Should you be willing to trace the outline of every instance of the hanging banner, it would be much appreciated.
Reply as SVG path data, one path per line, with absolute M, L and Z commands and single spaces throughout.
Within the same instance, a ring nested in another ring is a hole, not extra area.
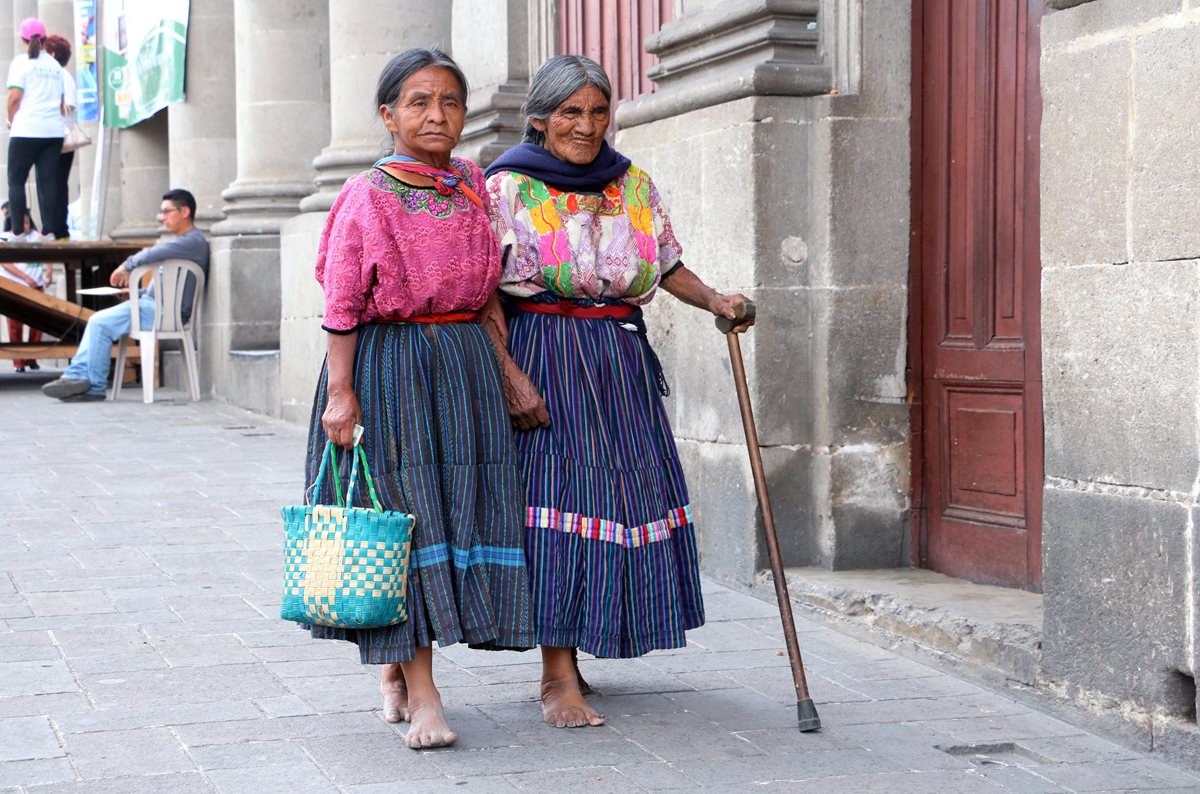
M 170 103 L 184 101 L 185 58 L 189 0 L 104 0 L 102 20 L 104 124 L 109 127 L 125 128 L 148 118 Z
M 79 121 L 96 121 L 99 116 L 99 102 L 97 88 L 97 45 L 96 8 L 97 0 L 75 0 L 75 61 L 77 92 L 77 116 Z

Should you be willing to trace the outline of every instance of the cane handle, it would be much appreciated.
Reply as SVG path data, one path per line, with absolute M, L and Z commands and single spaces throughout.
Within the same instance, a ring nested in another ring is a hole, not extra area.
M 734 305 L 735 318 L 731 319 L 723 316 L 719 316 L 715 318 L 715 324 L 719 331 L 726 334 L 730 333 L 732 329 L 748 320 L 756 317 L 756 307 L 752 300 L 747 299 Z

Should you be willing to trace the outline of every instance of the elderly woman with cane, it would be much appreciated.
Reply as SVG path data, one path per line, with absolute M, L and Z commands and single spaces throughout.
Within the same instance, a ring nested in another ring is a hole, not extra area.
M 412 749 L 448 745 L 457 739 L 447 724 L 432 670 L 432 644 L 464 643 L 486 649 L 527 649 L 533 646 L 522 522 L 524 497 L 498 357 L 504 343 L 479 322 L 481 312 L 499 313 L 500 254 L 490 225 L 483 175 L 474 163 L 450 156 L 463 127 L 468 86 L 458 66 L 440 50 L 412 49 L 393 57 L 380 74 L 375 104 L 394 145 L 394 154 L 347 182 L 332 208 L 319 246 L 316 274 L 324 289 L 328 353 L 316 392 L 308 446 L 307 484 L 316 483 L 326 440 L 350 449 L 358 423 L 366 428 L 363 442 L 384 508 L 415 515 L 407 598 L 408 620 L 389 628 L 361 630 L 312 626 L 313 637 L 355 641 L 364 664 L 383 664 L 381 687 L 386 721 L 412 723 L 405 740 Z M 332 505 L 329 485 L 314 500 Z
M 505 257 L 501 287 L 509 314 L 506 377 L 513 404 L 527 491 L 526 534 L 537 640 L 543 649 L 542 708 L 546 722 L 557 727 L 600 725 L 604 718 L 585 702 L 575 660 L 576 648 L 599 657 L 637 657 L 652 650 L 685 646 L 685 631 L 704 623 L 696 542 L 685 481 L 662 399 L 668 390 L 657 358 L 647 340 L 641 311 L 660 287 L 688 304 L 734 320 L 741 295 L 720 295 L 682 264 L 680 247 L 651 177 L 605 143 L 611 112 L 611 83 L 602 68 L 589 58 L 564 54 L 546 61 L 534 76 L 524 110 L 528 120 L 525 142 L 504 154 L 487 169 L 494 225 Z

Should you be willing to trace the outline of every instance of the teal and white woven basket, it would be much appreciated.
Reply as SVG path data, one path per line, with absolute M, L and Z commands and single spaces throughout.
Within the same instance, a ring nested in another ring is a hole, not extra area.
M 342 498 L 333 444 L 327 445 L 313 490 L 318 493 L 331 462 L 338 505 L 285 506 L 281 509 L 284 525 L 284 583 L 281 610 L 282 619 L 308 624 L 346 628 L 383 628 L 407 620 L 406 594 L 412 535 L 416 519 L 409 514 L 381 509 L 362 446 L 356 446 L 345 502 Z M 374 509 L 352 507 L 360 463 Z

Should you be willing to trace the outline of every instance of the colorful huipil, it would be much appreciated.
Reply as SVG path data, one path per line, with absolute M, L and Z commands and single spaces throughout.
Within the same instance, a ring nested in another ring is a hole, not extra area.
M 657 359 L 636 323 L 522 312 L 510 319 L 510 351 L 546 400 L 551 426 L 517 434 L 517 447 L 527 482 L 526 540 L 538 643 L 577 648 L 601 657 L 629 657 L 686 644 L 685 631 L 704 623 L 695 533 L 682 469 L 656 379 Z M 679 262 L 681 252 L 657 191 L 645 171 L 632 167 L 598 193 L 563 192 L 523 173 L 500 171 L 487 178 L 493 221 L 505 259 L 501 292 L 519 300 L 569 300 L 583 305 L 623 303 L 641 306 L 652 298 L 662 276 Z
M 358 332 L 354 387 L 364 416 L 365 447 L 383 507 L 415 514 L 407 621 L 386 629 L 358 630 L 312 627 L 313 637 L 357 642 L 364 665 L 411 660 L 417 647 L 465 641 L 475 647 L 524 649 L 534 645 L 523 535 L 524 493 L 495 349 L 480 323 L 404 323 L 401 319 L 480 309 L 497 287 L 501 270 L 499 253 L 487 214 L 457 190 L 447 197 L 433 188 L 412 187 L 376 169 L 351 177 L 332 207 L 319 247 L 316 274 L 326 294 L 323 326 L 332 333 Z M 326 439 L 320 420 L 327 404 L 327 371 L 323 366 L 315 396 L 309 436 L 306 485 L 314 483 Z M 456 159 L 452 164 L 479 193 L 484 177 L 471 162 Z M 312 495 L 313 503 L 333 504 L 332 478 L 327 476 L 324 493 Z

